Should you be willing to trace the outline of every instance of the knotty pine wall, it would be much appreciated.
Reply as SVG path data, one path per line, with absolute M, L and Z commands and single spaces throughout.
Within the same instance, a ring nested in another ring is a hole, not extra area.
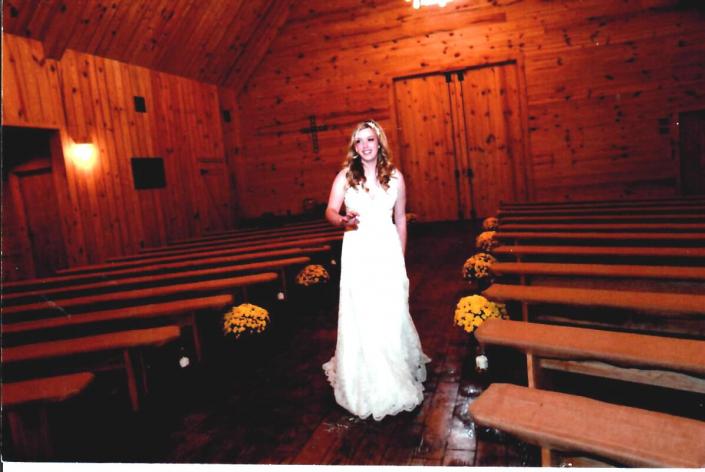
M 65 176 L 58 175 L 57 191 L 62 214 L 62 230 L 67 251 L 68 264 L 72 266 L 102 261 L 111 256 L 133 253 L 143 246 L 155 246 L 174 240 L 232 227 L 235 216 L 231 167 L 226 163 L 218 87 L 67 49 L 60 61 L 45 59 L 42 43 L 3 33 L 3 125 L 57 129 L 60 134 L 64 156 L 54 156 L 53 169 L 65 167 Z M 164 159 L 167 186 L 162 189 L 134 190 L 130 158 L 158 156 Z M 98 145 L 98 164 L 89 173 L 78 168 L 66 157 L 72 141 L 88 141 Z M 134 112 L 134 95 L 145 96 L 147 113 Z M 37 206 L 50 195 L 37 195 Z
M 393 78 L 516 59 L 525 74 L 528 115 L 529 183 L 535 200 L 592 199 L 677 194 L 678 166 L 674 132 L 678 112 L 705 108 L 705 15 L 699 3 L 670 0 L 569 0 L 549 2 L 537 0 L 456 0 L 443 9 L 433 7 L 416 11 L 402 0 L 313 0 L 295 3 L 286 23 L 239 99 L 242 111 L 241 202 L 244 215 L 253 216 L 266 212 L 299 213 L 305 197 L 325 202 L 332 179 L 343 159 L 350 131 L 357 121 L 372 117 L 382 122 L 394 142 L 396 138 L 391 87 Z M 300 132 L 312 114 L 329 129 L 318 134 L 320 153 L 313 153 L 310 136 Z

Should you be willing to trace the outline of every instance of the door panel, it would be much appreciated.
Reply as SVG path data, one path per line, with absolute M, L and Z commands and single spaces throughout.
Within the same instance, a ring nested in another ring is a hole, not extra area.
M 469 143 L 468 161 L 463 163 L 466 175 L 469 167 L 474 177 L 474 207 L 478 216 L 483 217 L 496 215 L 500 202 L 520 199 L 526 185 L 520 177 L 523 173 L 522 167 L 524 151 L 522 140 L 522 126 L 520 100 L 515 63 L 505 65 L 486 67 L 468 70 L 462 83 L 467 139 Z
M 395 81 L 395 98 L 396 102 L 399 146 L 401 152 L 400 163 L 407 185 L 407 210 L 416 213 L 420 221 L 454 220 L 458 218 L 457 187 L 455 181 L 455 168 L 449 92 L 443 75 L 406 79 Z

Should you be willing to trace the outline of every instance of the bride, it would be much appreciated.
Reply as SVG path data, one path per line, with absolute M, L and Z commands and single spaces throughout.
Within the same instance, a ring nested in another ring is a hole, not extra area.
M 420 341 L 409 312 L 408 301 L 409 284 L 404 259 L 406 240 L 405 186 L 402 174 L 391 164 L 387 138 L 380 125 L 372 120 L 359 123 L 352 134 L 344 167 L 334 179 L 326 212 L 326 219 L 334 225 L 345 227 L 341 258 L 340 294 L 336 354 L 322 367 L 333 389 L 337 403 L 360 418 L 372 417 L 379 422 L 384 416 L 412 410 L 423 401 L 423 382 L 426 378 L 425 364 L 431 361 L 422 351 Z M 345 215 L 339 213 L 344 203 Z

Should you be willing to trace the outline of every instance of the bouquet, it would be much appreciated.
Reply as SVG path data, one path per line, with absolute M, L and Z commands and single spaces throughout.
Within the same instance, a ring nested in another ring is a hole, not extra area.
M 234 307 L 224 315 L 224 324 L 223 328 L 224 334 L 233 334 L 236 340 L 243 334 L 261 333 L 268 327 L 270 319 L 268 311 L 261 307 L 249 303 L 245 303 L 238 306 Z
M 485 252 L 491 252 L 492 249 L 498 246 L 498 242 L 495 238 L 495 231 L 485 231 L 478 235 L 476 239 L 476 248 Z
M 496 231 L 498 228 L 498 218 L 494 217 L 489 217 L 484 220 L 482 225 L 483 231 Z
M 307 265 L 300 271 L 295 280 L 298 285 L 305 286 L 309 286 L 319 284 L 325 284 L 330 280 L 330 276 L 324 267 L 320 265 Z
M 491 275 L 490 270 L 491 265 L 498 261 L 493 256 L 487 253 L 480 252 L 475 254 L 466 260 L 462 269 L 462 274 L 465 279 L 470 282 L 487 278 Z
M 480 295 L 472 295 L 461 298 L 456 307 L 454 317 L 454 323 L 458 326 L 462 327 L 466 332 L 471 333 L 486 320 L 492 318 L 504 319 L 508 318 L 505 304 L 492 302 Z

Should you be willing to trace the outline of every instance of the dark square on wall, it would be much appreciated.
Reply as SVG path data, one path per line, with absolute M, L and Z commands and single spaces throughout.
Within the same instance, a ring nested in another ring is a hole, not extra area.
M 146 113 L 146 102 L 144 97 L 140 96 L 134 96 L 134 101 L 135 111 L 138 112 L 142 113 Z
M 134 188 L 138 190 L 145 189 L 164 188 L 166 185 L 163 159 L 159 157 L 133 157 L 131 160 L 132 171 L 134 184 Z

